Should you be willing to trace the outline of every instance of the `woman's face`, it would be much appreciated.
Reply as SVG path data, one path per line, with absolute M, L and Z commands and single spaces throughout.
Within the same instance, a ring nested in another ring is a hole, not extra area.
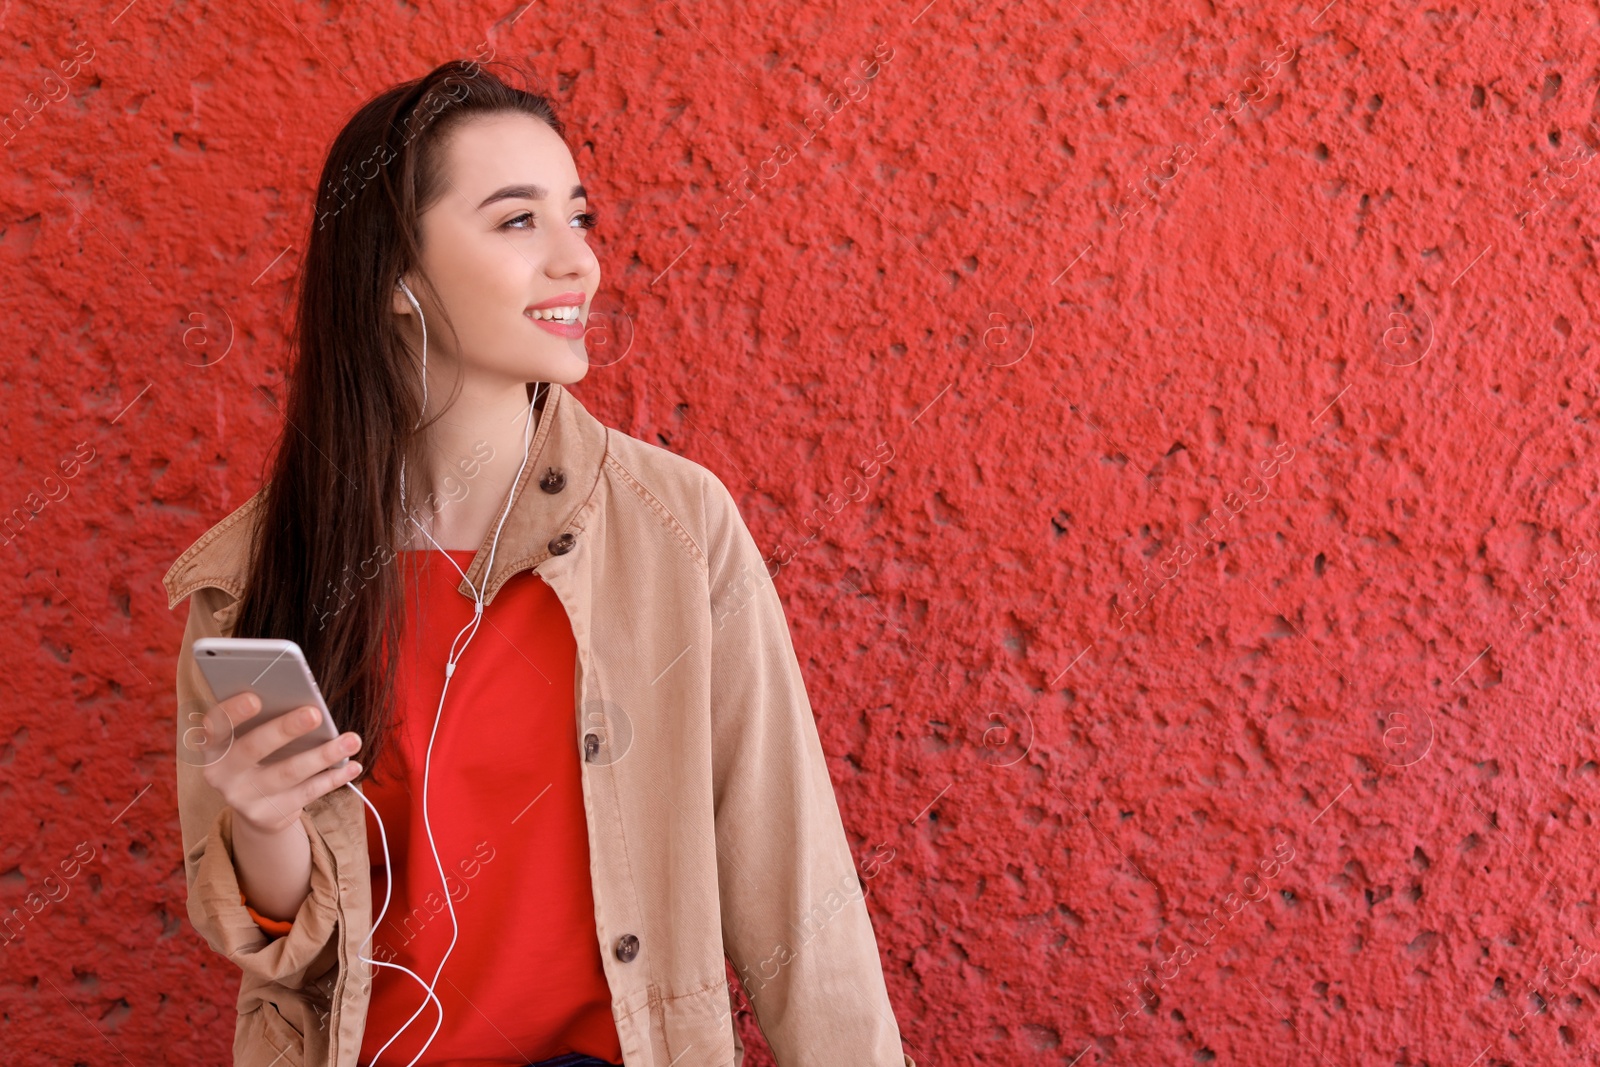
M 442 194 L 421 216 L 421 268 L 404 277 L 426 313 L 430 373 L 435 353 L 458 365 L 441 371 L 458 371 L 489 386 L 485 378 L 504 378 L 507 384 L 540 381 L 568 384 L 581 380 L 589 368 L 581 331 L 600 278 L 598 260 L 588 241 L 584 215 L 589 202 L 574 190 L 580 183 L 572 156 L 561 138 L 542 121 L 520 112 L 465 119 L 447 135 L 442 156 Z M 552 303 L 579 305 L 573 325 L 533 318 L 531 308 Z M 414 343 L 421 341 L 414 310 L 403 291 L 395 290 L 394 313 L 407 317 Z M 418 272 L 430 279 L 456 332 L 454 338 L 418 281 Z

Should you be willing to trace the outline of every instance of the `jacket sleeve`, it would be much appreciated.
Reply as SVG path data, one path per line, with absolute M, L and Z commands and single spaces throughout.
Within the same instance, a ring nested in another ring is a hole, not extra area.
M 916 1067 L 903 1052 L 862 887 L 850 851 L 784 611 L 759 550 L 726 487 L 713 475 L 706 492 L 708 582 L 711 602 L 710 702 L 714 804 L 721 920 L 725 950 L 746 989 L 778 1067 Z
M 189 611 L 176 668 L 176 781 L 187 888 L 187 912 L 195 929 L 215 951 L 235 962 L 246 973 L 296 990 L 304 987 L 337 959 L 337 882 L 332 854 L 308 814 L 300 817 L 311 842 L 311 890 L 284 936 L 271 936 L 256 923 L 243 899 L 233 862 L 231 812 L 219 793 L 205 781 L 201 766 L 202 752 L 186 742 L 186 733 L 203 729 L 202 718 L 213 703 L 213 694 L 190 653 L 193 643 L 201 637 L 226 636 L 218 616 L 233 600 L 224 590 L 204 586 L 190 595 Z

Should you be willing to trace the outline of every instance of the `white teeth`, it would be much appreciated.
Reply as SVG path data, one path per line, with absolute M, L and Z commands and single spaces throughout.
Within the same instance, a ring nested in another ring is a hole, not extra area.
M 572 323 L 577 321 L 579 313 L 579 306 L 560 307 L 543 309 L 529 309 L 524 313 L 531 318 Z

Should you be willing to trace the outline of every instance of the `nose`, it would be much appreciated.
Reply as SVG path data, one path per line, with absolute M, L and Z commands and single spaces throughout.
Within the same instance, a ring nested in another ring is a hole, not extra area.
M 598 269 L 598 260 L 587 236 L 577 228 L 567 224 L 551 237 L 545 264 L 545 271 L 550 277 L 568 279 L 586 276 Z

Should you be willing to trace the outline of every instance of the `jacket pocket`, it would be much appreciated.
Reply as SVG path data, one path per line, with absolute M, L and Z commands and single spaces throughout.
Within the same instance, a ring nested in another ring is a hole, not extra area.
M 275 1067 L 304 1067 L 305 1036 L 289 1022 L 272 1002 L 263 1000 L 258 1007 L 241 1017 L 236 1033 L 234 1056 L 235 1067 L 266 1067 L 269 1063 Z

